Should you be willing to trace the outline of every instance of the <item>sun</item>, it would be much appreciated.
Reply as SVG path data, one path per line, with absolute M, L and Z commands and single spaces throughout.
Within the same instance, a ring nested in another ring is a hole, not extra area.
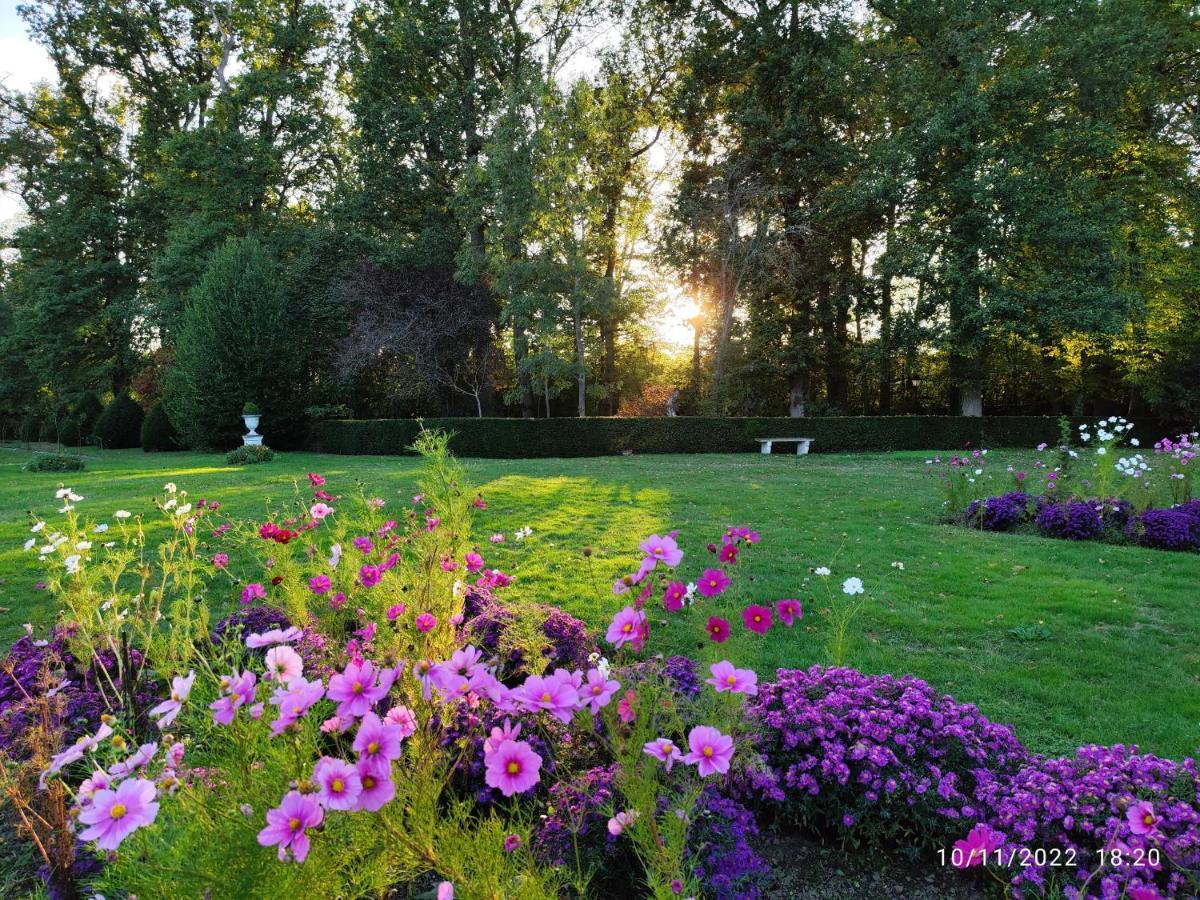
M 694 339 L 694 326 L 691 320 L 701 312 L 700 308 L 695 299 L 686 293 L 681 285 L 664 285 L 660 298 L 661 304 L 657 313 L 651 316 L 649 321 L 656 339 L 668 350 L 681 350 L 691 346 Z

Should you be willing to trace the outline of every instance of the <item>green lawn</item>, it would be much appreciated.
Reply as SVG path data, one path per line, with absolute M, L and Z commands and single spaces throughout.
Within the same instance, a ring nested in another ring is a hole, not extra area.
M 979 533 L 936 523 L 940 495 L 919 454 L 765 456 L 747 455 L 640 456 L 575 460 L 464 461 L 490 505 L 477 519 L 479 542 L 489 563 L 519 576 L 509 592 L 561 606 L 600 627 L 618 606 L 608 587 L 613 577 L 636 566 L 638 539 L 651 532 L 679 528 L 687 574 L 695 574 L 726 524 L 747 524 L 761 531 L 763 543 L 745 555 L 733 591 L 711 604 L 736 625 L 721 655 L 754 665 L 765 678 L 776 665 L 798 667 L 827 661 L 824 583 L 810 568 L 829 564 L 835 591 L 843 578 L 857 574 L 869 589 L 846 661 L 869 672 L 915 673 L 997 720 L 1015 723 L 1023 740 L 1037 750 L 1059 753 L 1083 742 L 1132 743 L 1165 755 L 1183 756 L 1200 745 L 1200 557 L 1141 549 Z M 230 516 L 255 516 L 268 496 L 291 496 L 293 479 L 318 470 L 340 491 L 362 478 L 390 502 L 405 503 L 412 492 L 417 462 L 409 458 L 283 454 L 274 463 L 232 470 L 217 455 L 108 452 L 83 472 L 64 476 L 20 472 L 25 455 L 5 450 L 0 460 L 0 637 L 14 638 L 24 621 L 47 625 L 56 612 L 33 586 L 39 575 L 34 553 L 22 553 L 28 508 L 54 516 L 53 489 L 63 480 L 86 497 L 81 510 L 103 519 L 120 506 L 140 512 L 169 479 L 192 494 L 219 499 Z M 765 639 L 742 630 L 736 613 L 751 598 L 799 597 L 807 614 L 797 629 L 775 628 Z M 710 659 L 718 649 L 701 638 L 706 608 L 675 628 L 673 649 Z M 530 540 L 497 548 L 487 543 L 489 533 L 531 526 Z M 1009 633 L 1041 624 L 1034 638 Z

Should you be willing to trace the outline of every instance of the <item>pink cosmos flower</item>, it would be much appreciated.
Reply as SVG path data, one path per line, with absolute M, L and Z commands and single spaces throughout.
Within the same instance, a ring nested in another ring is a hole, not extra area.
M 1128 808 L 1126 815 L 1131 831 L 1136 835 L 1147 835 L 1155 831 L 1158 821 L 1152 803 L 1148 801 L 1139 801 Z
M 266 595 L 264 586 L 260 583 L 250 583 L 245 586 L 241 595 L 241 604 L 248 605 L 255 600 L 264 600 Z
M 330 577 L 325 574 L 319 574 L 309 579 L 309 585 L 310 589 L 314 594 L 321 595 L 328 593 L 331 589 L 332 585 Z
M 678 566 L 683 556 L 683 552 L 678 547 L 676 540 L 671 535 L 661 536 L 654 534 L 642 542 L 639 546 L 649 561 L 652 569 L 656 563 L 660 562 L 669 568 L 674 568 Z
M 609 704 L 613 696 L 620 686 L 619 682 L 608 678 L 597 669 L 593 668 L 586 673 L 586 683 L 582 685 L 579 692 L 581 705 L 589 707 L 593 715 L 598 714 L 600 709 Z
M 310 516 L 315 520 L 320 521 L 335 512 L 335 509 L 323 502 L 319 502 L 312 505 L 309 511 Z
M 314 767 L 313 780 L 318 789 L 316 796 L 321 805 L 329 810 L 353 810 L 357 804 L 358 798 L 362 791 L 362 782 L 356 768 L 343 760 L 325 756 L 321 758 Z
M 606 639 L 616 647 L 620 647 L 627 643 L 637 642 L 645 620 L 645 614 L 641 610 L 637 610 L 630 606 L 626 606 L 615 615 L 607 632 Z
M 802 618 L 803 614 L 800 602 L 794 599 L 783 599 L 776 602 L 775 607 L 775 611 L 781 622 L 790 628 L 796 619 Z
M 733 738 L 722 734 L 715 728 L 708 726 L 696 726 L 689 731 L 688 740 L 690 751 L 683 759 L 684 763 L 697 765 L 699 774 L 704 777 L 714 774 L 727 774 L 734 751 Z
M 495 533 L 490 536 L 489 541 L 494 544 L 503 543 L 505 539 L 505 535 L 502 533 Z
M 955 841 L 954 849 L 960 852 L 952 855 L 952 864 L 957 868 L 968 868 L 985 863 L 988 854 L 1000 848 L 1005 842 L 1005 834 L 991 829 L 988 825 L 981 823 L 973 827 L 964 840 Z
M 95 841 L 99 849 L 114 851 L 128 835 L 139 828 L 154 823 L 160 805 L 155 801 L 156 789 L 153 783 L 145 779 L 127 779 L 115 789 L 100 790 L 94 795 L 90 804 L 79 813 L 79 821 L 89 827 L 80 833 L 79 838 L 83 841 Z
M 720 549 L 718 558 L 722 563 L 733 564 L 737 562 L 738 546 L 732 543 L 724 543 Z
M 618 715 L 622 722 L 628 725 L 633 723 L 636 718 L 636 710 L 637 696 L 633 690 L 627 690 L 625 694 L 618 705 Z
M 518 699 L 526 708 L 532 711 L 545 710 L 565 724 L 569 724 L 580 701 L 577 690 L 569 680 L 553 677 L 529 676 L 520 690 Z
M 229 556 L 224 553 L 215 553 L 212 559 L 213 566 L 217 569 L 223 569 L 227 568 L 229 561 Z
M 355 548 L 365 555 L 369 555 L 373 550 L 373 545 L 369 537 L 362 536 L 357 536 L 350 541 Z
M 110 788 L 112 781 L 111 777 L 104 770 L 98 769 L 82 782 L 78 790 L 78 795 L 82 806 L 86 806 L 99 791 Z
M 608 820 L 607 827 L 608 832 L 614 837 L 620 836 L 623 832 L 635 822 L 638 817 L 638 812 L 635 810 L 628 810 L 619 812 L 613 817 Z
M 710 667 L 711 677 L 705 681 L 714 687 L 717 693 L 725 692 L 738 693 L 753 696 L 757 694 L 757 674 L 752 670 L 735 668 L 727 659 L 714 664 Z
M 440 523 L 440 518 L 436 516 L 426 516 L 425 523 L 426 521 L 426 530 L 430 532 L 434 531 Z
M 329 699 L 338 703 L 337 714 L 343 716 L 361 717 L 369 711 L 373 705 L 383 699 L 390 690 L 395 678 L 395 670 L 386 668 L 379 670 L 379 680 L 376 684 L 376 667 L 369 661 L 356 661 L 348 664 L 343 672 L 330 677 L 327 695 Z
M 309 709 L 325 695 L 325 687 L 319 680 L 310 682 L 300 676 L 278 689 L 270 699 L 270 703 L 279 707 L 279 717 L 271 723 L 272 736 L 277 736 L 307 713 Z M 338 717 L 348 721 L 351 717 Z
M 745 627 L 750 630 L 760 634 L 765 634 L 770 630 L 772 623 L 772 610 L 768 607 L 756 604 L 750 604 L 744 610 L 742 616 Z
M 729 622 L 727 620 L 714 616 L 709 618 L 706 625 L 706 629 L 712 641 L 718 643 L 723 643 L 728 639 L 730 632 Z
M 458 567 L 458 562 L 448 556 L 441 557 L 439 564 L 441 569 L 446 572 L 455 571 Z
M 485 760 L 486 766 L 485 780 L 488 785 L 501 791 L 504 796 L 511 796 L 518 793 L 523 793 L 533 788 L 540 779 L 539 771 L 542 763 L 541 757 L 532 750 L 529 744 L 523 741 L 506 740 L 499 744 Z
M 307 477 L 313 487 L 323 487 L 326 483 L 326 479 L 317 473 L 309 472 L 311 473 L 307 473 Z
M 388 607 L 385 614 L 388 621 L 394 621 L 404 614 L 406 607 L 404 603 L 397 603 Z
M 433 630 L 437 624 L 437 618 L 428 612 L 423 612 L 416 617 L 415 623 L 419 632 L 423 633 L 427 633 Z
M 251 634 L 246 637 L 245 642 L 246 648 L 255 649 L 279 643 L 290 643 L 299 639 L 303 633 L 299 627 L 292 626 L 285 630 L 276 628 L 262 633 Z
M 521 838 L 516 834 L 508 834 L 503 843 L 503 850 L 507 853 L 511 853 L 518 849 L 521 845 Z
M 103 740 L 112 735 L 113 729 L 107 723 L 102 723 L 98 729 L 96 734 L 92 736 L 82 736 L 74 743 L 52 757 L 49 767 L 42 773 L 39 779 L 39 787 L 44 789 L 46 777 L 59 771 L 66 766 L 70 765 L 82 759 L 85 754 L 95 749 Z
M 379 566 L 368 564 L 364 564 L 360 569 L 359 576 L 359 580 L 364 588 L 370 588 L 380 583 L 382 577 L 382 573 Z
M 246 671 L 239 675 L 222 678 L 222 690 L 224 695 L 209 705 L 213 712 L 214 723 L 224 725 L 230 724 L 239 708 L 254 701 L 257 679 L 253 672 Z
M 395 797 L 395 785 L 390 776 L 390 768 L 385 767 L 381 769 L 372 765 L 365 758 L 358 761 L 357 768 L 362 786 L 355 809 L 375 813 Z
M 273 647 L 266 653 L 264 662 L 268 676 L 282 683 L 288 683 L 303 675 L 303 661 L 299 654 L 290 646 L 286 644 L 281 644 Z
M 697 590 L 702 596 L 709 598 L 717 596 L 724 592 L 731 582 L 731 578 L 720 568 L 709 568 L 704 570 L 697 584 Z
M 116 778 L 123 778 L 147 766 L 157 753 L 158 742 L 151 742 L 142 745 L 135 751 L 122 760 L 110 766 L 107 774 Z
M 441 881 L 437 887 L 436 900 L 454 900 L 454 888 L 452 883 L 448 881 Z
M 257 841 L 263 847 L 278 845 L 278 859 L 285 862 L 289 849 L 296 862 L 304 862 L 311 846 L 305 829 L 318 827 L 323 821 L 324 811 L 313 796 L 303 795 L 296 791 L 290 791 L 283 799 L 279 807 L 268 811 L 266 815 L 267 826 L 258 833 Z
M 411 710 L 401 705 L 392 707 L 384 716 L 384 722 L 398 727 L 401 740 L 410 736 L 416 731 L 417 725 L 415 716 Z
M 674 763 L 682 760 L 683 756 L 678 747 L 669 739 L 661 737 L 653 741 L 648 742 L 643 746 L 644 753 L 652 756 L 663 762 L 667 772 L 671 771 Z
M 686 586 L 681 581 L 671 581 L 666 586 L 663 596 L 663 605 L 666 610 L 670 612 L 678 611 L 682 609 L 684 600 L 687 592 Z
M 466 553 L 464 558 L 466 570 L 471 573 L 475 573 L 484 567 L 484 559 L 480 554 L 474 551 L 470 551 Z
M 184 677 L 177 676 L 172 679 L 172 690 L 169 699 L 157 705 L 147 712 L 150 717 L 157 719 L 157 724 L 160 729 L 167 727 L 173 722 L 181 710 L 183 701 L 188 697 L 195 679 L 195 671 L 189 671 L 188 675 Z

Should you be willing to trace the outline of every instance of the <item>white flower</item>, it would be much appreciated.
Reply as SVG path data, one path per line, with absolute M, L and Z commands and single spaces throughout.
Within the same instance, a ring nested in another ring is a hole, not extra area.
M 831 574 L 831 570 L 825 566 L 821 566 L 814 569 L 814 574 L 821 576 L 828 576 Z
M 116 546 L 116 542 L 114 541 L 104 542 L 103 546 L 108 549 L 110 549 Z
M 904 563 L 900 561 L 895 561 L 891 564 L 892 567 L 902 571 L 905 569 Z
M 68 493 L 67 498 L 70 502 L 76 503 L 82 501 L 84 497 L 75 493 L 72 491 Z
M 334 544 L 330 549 L 330 556 L 328 560 L 329 568 L 336 569 L 340 562 L 342 552 L 342 548 L 340 544 Z
M 1097 448 L 1096 453 L 1101 456 L 1106 455 L 1107 451 L 1105 447 L 1102 446 Z
M 598 651 L 594 651 L 589 654 L 588 659 L 589 663 L 593 665 L 601 658 Z
M 109 525 L 105 523 L 99 523 L 94 526 L 93 531 L 94 533 L 101 534 L 107 532 L 109 529 Z
M 130 518 L 132 514 L 128 510 L 119 509 L 114 513 L 114 517 L 122 520 Z
M 862 594 L 864 590 L 862 580 L 853 576 L 846 579 L 843 583 L 842 588 L 844 594 L 851 595 Z
M 187 514 L 192 509 L 192 505 L 189 503 L 183 505 L 179 507 L 174 511 L 177 516 L 183 516 Z
M 82 558 L 79 554 L 72 554 L 64 559 L 64 564 L 67 574 L 74 574 L 80 571 Z
M 35 533 L 39 532 L 44 529 L 46 524 L 45 521 L 38 521 L 30 529 L 31 533 Z
M 164 485 L 164 491 L 173 494 L 177 492 L 177 485 L 173 482 L 169 482 Z
M 1136 448 L 1140 446 L 1140 441 L 1136 438 L 1130 438 L 1130 445 Z
M 1070 450 L 1068 453 L 1069 457 L 1073 459 L 1077 459 L 1078 458 L 1078 454 L 1075 450 Z
M 83 540 L 76 543 L 75 549 L 81 551 L 86 551 L 91 549 L 92 545 L 90 541 Z
M 31 550 L 37 543 L 37 538 L 30 537 L 24 544 L 24 550 L 27 551 Z
M 59 508 L 58 512 L 64 514 L 74 509 L 74 506 L 69 503 L 65 503 L 61 508 Z
M 1080 437 L 1083 442 L 1086 442 L 1090 440 L 1090 434 L 1085 433 L 1080 435 Z
M 27 635 L 32 635 L 34 630 L 31 623 L 24 623 L 22 627 Z
M 610 663 L 606 658 L 602 657 L 596 662 L 596 668 L 603 678 L 607 679 L 610 671 Z
M 170 510 L 174 508 L 177 504 L 177 499 L 171 498 L 163 504 L 162 508 L 165 510 Z
M 983 470 L 982 468 L 978 468 L 976 469 L 975 470 L 975 475 L 977 476 L 982 475 Z
M 986 449 L 984 449 L 980 451 L 980 455 L 985 456 L 986 456 L 989 451 Z
M 63 487 L 56 491 L 55 495 L 56 499 L 62 499 L 68 496 L 72 492 L 70 488 Z

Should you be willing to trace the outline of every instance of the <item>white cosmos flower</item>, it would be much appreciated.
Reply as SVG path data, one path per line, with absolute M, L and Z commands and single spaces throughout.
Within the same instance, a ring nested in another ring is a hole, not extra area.
M 169 482 L 164 485 L 164 490 L 169 493 L 173 494 L 177 492 L 177 487 L 174 482 Z
M 1135 447 L 1135 448 L 1140 446 L 1140 441 L 1136 438 L 1131 438 L 1130 441 L 1131 446 Z
M 56 499 L 62 499 L 68 496 L 72 492 L 70 488 L 64 487 L 57 490 L 55 495 Z
M 27 551 L 31 550 L 37 543 L 37 538 L 30 537 L 24 544 L 24 550 Z
M 175 498 L 171 498 L 163 504 L 163 509 L 168 510 L 173 509 L 177 505 L 177 501 Z
M 864 591 L 863 584 L 860 578 L 852 576 L 846 579 L 843 583 L 842 588 L 844 594 L 851 595 L 862 594 Z
M 816 575 L 823 576 L 828 576 L 831 574 L 831 570 L 825 566 L 820 566 L 815 569 L 814 572 Z
M 1101 456 L 1106 455 L 1107 451 L 1105 447 L 1102 446 L 1097 448 L 1096 453 Z
M 103 544 L 104 548 L 110 549 L 116 546 L 116 541 L 108 541 Z
M 189 503 L 183 505 L 179 507 L 175 510 L 175 514 L 179 516 L 183 516 L 187 514 L 192 509 L 192 505 Z
M 65 503 L 58 511 L 63 514 L 64 514 L 74 509 L 74 506 L 69 503 Z
M 102 534 L 109 530 L 109 525 L 105 523 L 100 523 L 95 525 L 93 529 L 94 533 Z
M 122 520 L 127 519 L 131 517 L 132 513 L 128 511 L 123 509 L 119 509 L 114 513 L 114 517 Z
M 334 544 L 330 549 L 330 556 L 328 560 L 329 568 L 336 569 L 340 561 L 342 553 L 342 548 L 340 544 Z
M 75 549 L 81 551 L 86 551 L 91 549 L 92 545 L 90 541 L 83 540 L 76 543 Z
M 64 565 L 68 574 L 74 574 L 80 571 L 81 567 L 82 557 L 77 554 L 73 554 L 64 559 Z
M 45 521 L 38 521 L 31 527 L 30 531 L 33 533 L 39 532 L 44 529 L 46 524 Z

